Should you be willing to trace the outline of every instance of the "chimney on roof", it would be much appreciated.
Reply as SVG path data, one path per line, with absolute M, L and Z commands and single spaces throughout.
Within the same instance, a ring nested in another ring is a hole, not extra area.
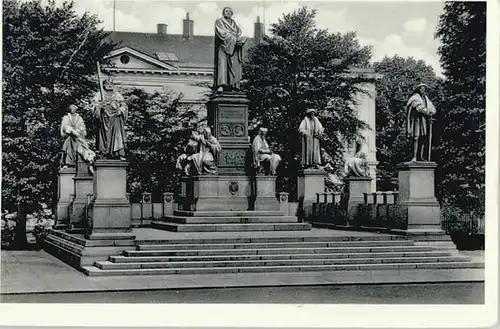
M 157 24 L 157 33 L 163 35 L 167 35 L 167 24 Z
M 257 16 L 257 20 L 255 24 L 254 22 L 254 41 L 256 44 L 261 43 L 264 35 L 264 27 L 263 23 L 260 22 L 260 18 L 261 17 Z
M 183 37 L 187 39 L 191 39 L 193 37 L 194 33 L 194 21 L 192 20 L 190 20 L 189 13 L 186 13 L 186 17 L 183 21 Z

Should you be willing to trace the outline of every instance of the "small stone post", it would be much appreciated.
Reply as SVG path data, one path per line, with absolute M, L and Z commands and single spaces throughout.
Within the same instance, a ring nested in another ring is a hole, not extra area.
M 170 216 L 172 216 L 174 211 L 174 202 L 173 204 L 174 198 L 174 194 L 171 192 L 164 192 L 163 195 L 163 217 Z
M 289 197 L 289 193 L 285 192 L 280 192 L 278 193 L 279 201 L 279 210 L 283 212 L 285 216 L 290 216 L 289 205 L 289 201 L 288 203 Z

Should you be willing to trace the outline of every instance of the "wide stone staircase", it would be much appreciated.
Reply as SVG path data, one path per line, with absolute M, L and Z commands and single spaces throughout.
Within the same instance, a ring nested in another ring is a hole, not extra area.
M 192 274 L 280 272 L 370 270 L 431 269 L 484 268 L 484 262 L 472 262 L 468 257 L 459 255 L 452 251 L 440 250 L 431 246 L 419 245 L 405 236 L 391 235 L 339 236 L 320 236 L 302 235 L 298 231 L 296 236 L 259 237 L 256 233 L 246 237 L 242 234 L 234 238 L 211 238 L 203 237 L 204 233 L 199 234 L 197 238 L 177 238 L 157 240 L 135 240 L 135 248 L 126 249 L 122 255 L 109 256 L 108 260 L 96 261 L 93 266 L 82 266 L 84 273 L 91 276 L 141 275 Z M 200 225 L 195 222 L 179 225 Z
M 167 216 L 162 219 L 152 222 L 151 227 L 163 230 L 177 232 L 237 232 L 260 231 L 306 231 L 311 229 L 310 223 L 299 223 L 297 216 L 285 216 L 284 211 L 192 211 L 176 210 L 172 216 Z

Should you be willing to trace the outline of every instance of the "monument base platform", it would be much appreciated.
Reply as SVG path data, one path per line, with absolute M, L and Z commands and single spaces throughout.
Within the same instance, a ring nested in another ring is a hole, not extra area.
M 92 235 L 92 239 L 88 239 L 82 234 L 70 233 L 59 230 L 52 230 L 45 239 L 44 244 L 44 250 L 75 268 L 81 270 L 85 266 L 93 265 L 96 262 L 106 260 L 112 255 L 119 255 L 128 249 L 133 248 L 135 236 L 131 233 L 127 235 L 102 234 L 99 240 L 96 235 Z
M 306 271 L 333 272 L 337 271 L 340 276 L 350 276 L 348 270 L 371 272 L 381 270 L 410 270 L 425 269 L 433 275 L 432 271 L 436 269 L 483 268 L 485 263 L 472 261 L 464 255 L 454 255 L 450 252 L 429 246 L 421 246 L 406 236 L 329 230 L 257 232 L 216 232 L 190 233 L 168 232 L 149 229 L 135 229 L 136 238 L 135 247 L 126 249 L 122 255 L 110 256 L 108 260 L 98 261 L 92 266 L 85 266 L 83 270 L 85 274 L 92 276 L 193 274 L 261 273 L 278 272 L 300 273 Z

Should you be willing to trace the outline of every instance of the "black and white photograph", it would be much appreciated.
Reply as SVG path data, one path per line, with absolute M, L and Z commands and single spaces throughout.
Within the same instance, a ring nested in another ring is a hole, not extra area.
M 449 326 L 490 326 L 497 322 L 498 240 L 499 5 L 498 1 L 290 1 L 2 0 L 2 131 L 0 325 L 230 326 L 263 327 L 380 326 L 386 313 L 387 327 Z

